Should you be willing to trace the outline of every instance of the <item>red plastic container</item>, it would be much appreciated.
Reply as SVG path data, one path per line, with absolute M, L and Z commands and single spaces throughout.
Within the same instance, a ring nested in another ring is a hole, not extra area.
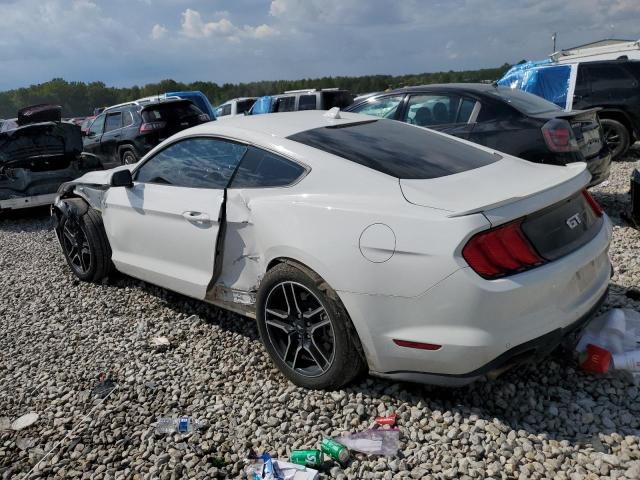
M 586 351 L 580 358 L 580 365 L 583 370 L 595 373 L 606 373 L 610 368 L 612 359 L 611 354 L 608 350 L 592 344 L 588 344 Z

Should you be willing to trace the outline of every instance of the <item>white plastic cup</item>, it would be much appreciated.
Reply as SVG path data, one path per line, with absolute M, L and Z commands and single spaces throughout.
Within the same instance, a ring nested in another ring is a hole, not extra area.
M 619 354 L 613 354 L 612 359 L 614 364 L 614 368 L 618 370 L 626 370 L 632 372 L 640 372 L 640 350 L 631 351 Z

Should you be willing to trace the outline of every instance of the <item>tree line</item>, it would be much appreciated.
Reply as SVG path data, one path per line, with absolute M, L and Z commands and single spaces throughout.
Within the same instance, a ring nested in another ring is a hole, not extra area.
M 200 81 L 189 83 L 178 82 L 170 79 L 141 86 L 125 87 L 119 88 L 106 86 L 103 82 L 83 82 L 69 81 L 59 78 L 37 85 L 0 92 L 0 118 L 14 118 L 20 108 L 40 103 L 50 103 L 62 105 L 64 117 L 72 117 L 90 115 L 95 107 L 103 107 L 171 91 L 194 90 L 202 91 L 209 99 L 213 105 L 218 105 L 231 98 L 247 96 L 258 96 L 281 93 L 287 90 L 310 88 L 343 88 L 358 94 L 406 86 L 439 83 L 493 81 L 498 79 L 510 68 L 509 63 L 499 67 L 474 70 L 427 73 L 394 76 L 390 75 L 368 75 L 355 77 L 341 76 L 310 79 L 263 81 L 236 84 L 226 83 L 220 85 L 214 82 Z

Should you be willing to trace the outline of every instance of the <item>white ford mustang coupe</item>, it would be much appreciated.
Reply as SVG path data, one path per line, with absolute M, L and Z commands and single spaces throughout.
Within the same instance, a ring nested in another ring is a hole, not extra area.
M 606 296 L 611 267 L 608 255 L 611 223 L 585 189 L 591 177 L 583 163 L 561 167 L 531 163 L 436 132 L 404 123 L 339 112 L 335 109 L 245 117 L 204 124 L 178 133 L 158 146 L 136 164 L 88 174 L 62 186 L 53 209 L 59 241 L 72 272 L 83 281 L 101 281 L 114 268 L 123 273 L 255 319 L 266 350 L 283 373 L 296 384 L 310 388 L 338 388 L 365 371 L 388 378 L 458 386 L 486 375 L 491 376 L 520 361 L 545 354 L 585 325 Z

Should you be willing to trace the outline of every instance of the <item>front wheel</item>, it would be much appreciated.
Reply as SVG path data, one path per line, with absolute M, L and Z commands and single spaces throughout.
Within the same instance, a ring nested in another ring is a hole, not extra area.
M 626 127 L 621 123 L 615 120 L 605 118 L 600 121 L 602 126 L 604 139 L 611 152 L 612 159 L 616 159 L 624 155 L 627 151 L 630 145 L 630 134 Z
M 310 275 L 295 267 L 287 264 L 280 264 L 267 272 L 258 293 L 257 304 L 257 322 L 262 342 L 275 364 L 297 386 L 314 389 L 332 389 L 341 387 L 355 379 L 364 369 L 365 364 L 357 335 L 345 310 L 335 292 L 318 275 Z
M 56 229 L 63 251 L 66 260 L 74 275 L 81 280 L 91 282 L 98 282 L 107 277 L 111 269 L 111 251 L 102 222 L 100 215 L 90 207 L 84 213 L 76 212 L 67 212 L 63 214 Z

